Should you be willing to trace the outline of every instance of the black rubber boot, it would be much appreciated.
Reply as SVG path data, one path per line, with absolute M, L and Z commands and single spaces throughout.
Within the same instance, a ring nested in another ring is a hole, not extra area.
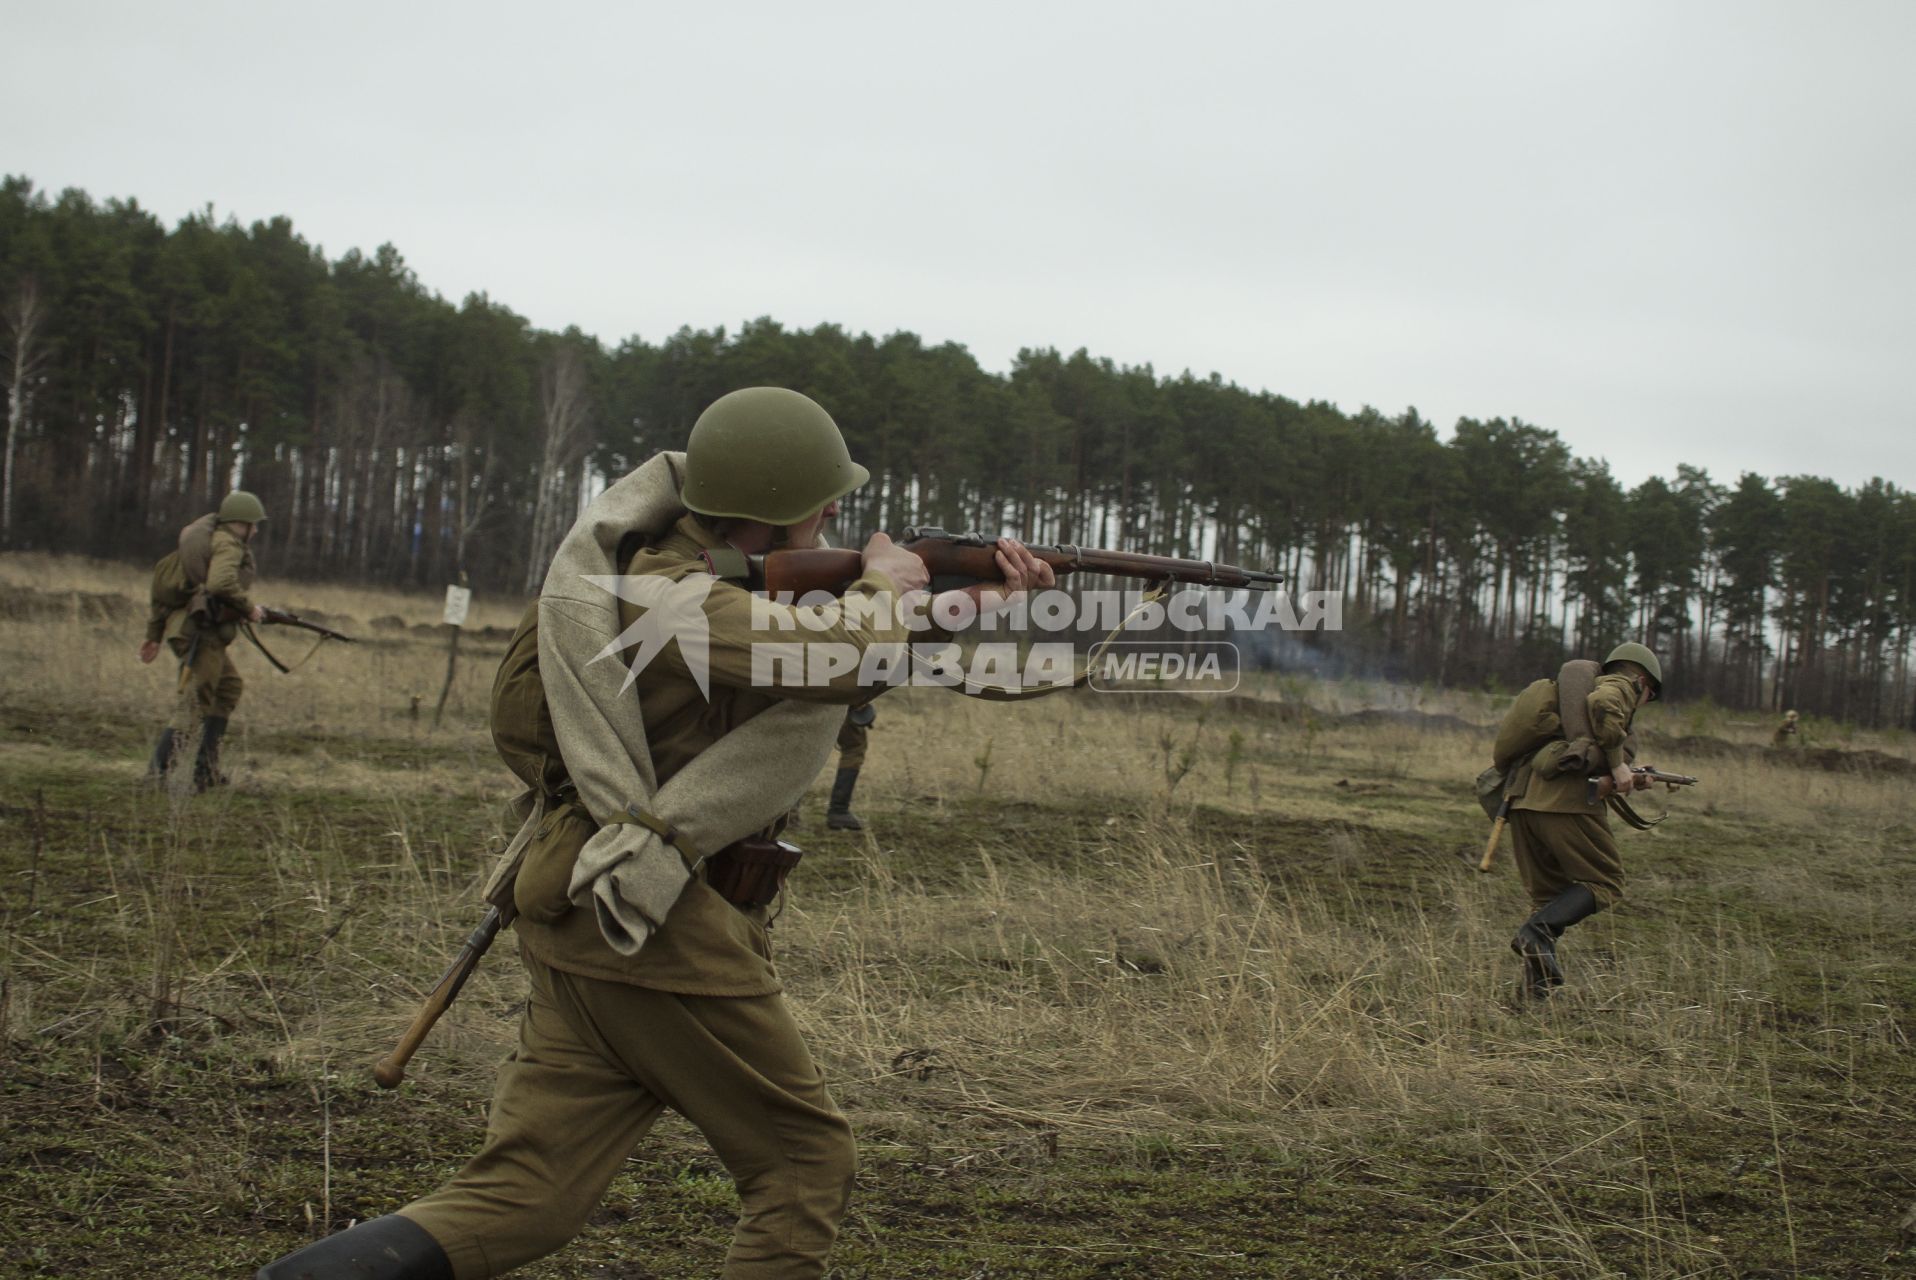
M 266 1265 L 257 1272 L 254 1280 L 452 1280 L 454 1272 L 448 1257 L 429 1233 L 402 1215 L 388 1215 L 368 1221 L 328 1237 Z
M 202 792 L 212 787 L 226 785 L 228 780 L 219 768 L 219 747 L 228 723 L 227 717 L 210 715 L 203 718 L 202 731 L 194 772 L 194 790 Z
M 161 731 L 156 742 L 147 773 L 147 779 L 156 785 L 163 784 L 175 760 L 176 744 L 175 730 L 169 725 Z
M 1525 921 L 1511 942 L 1511 948 L 1524 960 L 1524 991 L 1533 998 L 1545 998 L 1566 980 L 1555 953 L 1555 942 L 1568 928 L 1598 911 L 1601 905 L 1588 885 L 1578 883 L 1564 891 Z
M 834 830 L 860 831 L 864 829 L 863 823 L 849 808 L 859 772 L 858 768 L 840 768 L 836 773 L 827 811 L 827 828 Z

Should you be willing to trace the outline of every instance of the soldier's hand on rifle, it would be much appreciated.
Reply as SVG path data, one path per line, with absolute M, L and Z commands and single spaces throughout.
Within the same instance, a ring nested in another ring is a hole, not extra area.
M 138 651 L 141 664 L 151 664 L 157 657 L 161 647 L 159 642 L 149 640 L 142 643 Z
M 1005 579 L 1002 583 L 981 583 L 961 590 L 974 597 L 981 615 L 990 615 L 1001 611 L 1022 598 L 1028 589 L 1053 587 L 1057 580 L 1052 566 L 1031 553 L 1020 541 L 1008 537 L 999 539 L 994 558 Z
M 265 618 L 265 610 L 262 606 L 256 605 L 249 610 L 247 617 L 249 621 L 256 624 L 263 622 Z
M 862 567 L 865 572 L 877 571 L 888 577 L 901 592 L 924 588 L 929 582 L 929 571 L 924 561 L 914 554 L 899 547 L 882 531 L 872 535 L 862 552 Z
M 1628 763 L 1621 763 L 1612 771 L 1611 778 L 1616 794 L 1629 794 L 1638 788 L 1640 780 Z

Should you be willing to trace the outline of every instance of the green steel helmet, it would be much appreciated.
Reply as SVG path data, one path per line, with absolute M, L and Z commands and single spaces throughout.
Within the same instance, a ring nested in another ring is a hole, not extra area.
M 822 406 L 798 392 L 778 387 L 753 387 L 730 392 L 707 407 L 694 424 L 689 438 L 682 501 L 689 510 L 708 516 L 742 518 L 780 526 L 798 523 L 870 479 L 868 470 L 851 459 L 839 428 Z
M 266 512 L 259 499 L 250 492 L 235 490 L 224 499 L 218 508 L 217 519 L 222 522 L 233 521 L 257 523 L 266 520 Z
M 1661 665 L 1656 655 L 1648 647 L 1636 642 L 1627 642 L 1619 645 L 1608 655 L 1604 664 L 1606 671 L 1611 664 L 1623 661 L 1631 662 L 1643 668 L 1651 680 L 1651 700 L 1659 698 L 1662 679 Z

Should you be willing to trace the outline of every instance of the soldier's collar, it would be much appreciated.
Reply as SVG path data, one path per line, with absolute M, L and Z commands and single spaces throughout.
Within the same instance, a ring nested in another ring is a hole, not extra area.
M 700 551 L 722 548 L 730 545 L 722 538 L 717 536 L 692 514 L 681 517 L 657 545 L 657 550 L 694 556 Z

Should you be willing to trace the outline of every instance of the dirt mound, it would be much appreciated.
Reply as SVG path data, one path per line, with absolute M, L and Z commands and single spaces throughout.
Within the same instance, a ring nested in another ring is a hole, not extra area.
M 1449 714 L 1431 714 L 1404 709 L 1367 709 L 1339 717 L 1329 717 L 1336 723 L 1355 726 L 1388 725 L 1423 732 L 1459 732 L 1492 735 L 1496 728 L 1478 725 Z
M 1491 734 L 1495 730 L 1448 714 L 1429 714 L 1412 710 L 1374 708 L 1348 713 L 1332 713 L 1302 701 L 1265 699 L 1243 694 L 1196 694 L 1174 691 L 1100 691 L 1093 706 L 1133 713 L 1170 710 L 1197 712 L 1215 720 L 1248 719 L 1283 725 L 1314 725 L 1318 728 L 1387 726 L 1418 732 Z
M 1324 716 L 1304 703 L 1268 700 L 1242 694 L 1224 693 L 1199 695 L 1175 690 L 1099 690 L 1085 702 L 1096 709 L 1133 713 L 1166 712 L 1203 714 L 1214 719 L 1246 718 L 1286 724 L 1301 724 L 1314 714 L 1321 722 Z
M 1840 772 L 1890 776 L 1916 775 L 1916 762 L 1870 748 L 1852 750 L 1830 747 L 1792 749 L 1731 742 L 1710 736 L 1671 736 L 1647 733 L 1643 738 L 1646 752 L 1661 753 L 1667 749 L 1674 760 L 1685 757 L 1738 759 Z
M 123 594 L 81 591 L 49 591 L 27 586 L 0 584 L 0 615 L 17 620 L 65 620 L 117 626 L 133 626 L 145 620 L 146 601 Z M 448 629 L 442 624 L 419 624 L 409 628 L 403 619 L 388 614 L 373 619 L 370 624 L 348 615 L 295 607 L 292 611 L 306 621 L 343 632 L 366 644 L 390 644 L 429 640 L 442 645 Z M 467 644 L 504 645 L 514 635 L 511 627 L 466 627 L 462 639 Z M 268 627 L 262 633 L 270 636 L 276 628 Z
M 1780 751 L 1771 754 L 1792 758 L 1794 762 L 1807 767 L 1816 767 L 1829 771 L 1842 771 L 1902 776 L 1916 774 L 1916 762 L 1872 749 L 1848 750 L 1833 748 L 1814 748 L 1801 751 Z
M 16 619 L 52 619 L 61 618 L 90 622 L 115 622 L 140 615 L 142 604 L 124 595 L 82 591 L 49 592 L 21 586 L 0 586 L 0 612 Z

